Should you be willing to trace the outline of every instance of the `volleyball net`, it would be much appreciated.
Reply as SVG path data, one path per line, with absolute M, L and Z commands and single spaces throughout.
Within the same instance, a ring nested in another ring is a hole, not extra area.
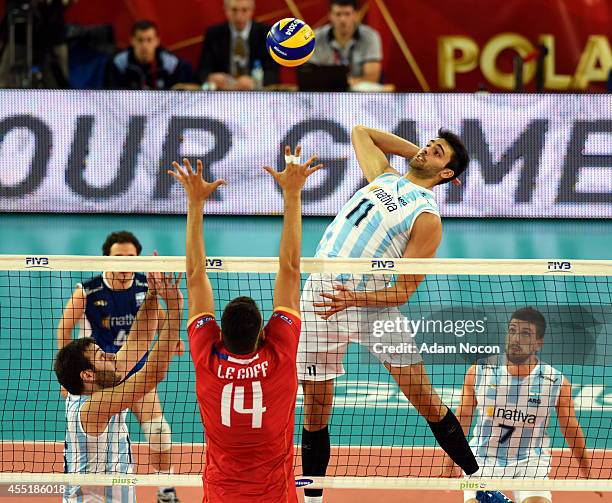
M 357 291 L 382 290 L 407 274 L 426 275 L 408 302 L 400 306 L 350 308 L 324 319 L 324 309 L 304 301 L 302 336 L 327 349 L 330 362 L 341 362 L 344 370 L 335 378 L 333 411 L 329 425 L 333 455 L 325 478 L 301 476 L 300 446 L 304 414 L 303 389 L 298 390 L 295 424 L 295 472 L 299 483 L 312 487 L 465 489 L 467 484 L 496 489 L 612 490 L 612 371 L 608 360 L 612 354 L 612 261 L 388 259 L 302 259 L 303 298 L 321 300 L 338 285 Z M 188 351 L 174 360 L 158 391 L 164 414 L 172 430 L 172 462 L 176 475 L 154 475 L 151 467 L 149 447 L 134 414 L 128 415 L 134 473 L 128 476 L 113 471 L 90 474 L 65 473 L 64 443 L 66 435 L 65 402 L 52 367 L 58 346 L 57 327 L 76 286 L 103 272 L 109 277 L 123 271 L 156 272 L 183 272 L 186 265 L 182 257 L 2 256 L 0 260 L 0 471 L 0 483 L 66 483 L 86 485 L 200 485 L 205 459 L 206 442 L 195 393 L 195 377 Z M 549 480 L 536 480 L 528 472 L 514 478 L 500 476 L 472 479 L 440 478 L 444 459 L 425 420 L 418 414 L 383 364 L 409 364 L 422 358 L 435 391 L 453 411 L 458 407 L 466 374 L 470 368 L 502 369 L 493 380 L 476 382 L 476 398 L 486 405 L 475 411 L 469 438 L 473 436 L 479 410 L 484 416 L 473 448 L 492 457 L 495 452 L 510 457 L 526 451 L 537 469 L 551 452 Z M 244 295 L 254 298 L 266 320 L 271 317 L 277 258 L 207 258 L 207 267 L 214 291 L 218 319 L 229 300 Z M 539 310 L 546 320 L 546 331 L 537 350 L 539 376 L 503 379 L 506 357 L 525 350 L 526 340 L 513 339 L 508 328 L 513 312 L 528 307 Z M 573 403 L 591 461 L 589 479 L 583 478 L 557 416 L 560 374 L 571 382 Z M 125 326 L 124 341 L 133 320 L 110 315 L 102 322 L 111 327 Z M 321 340 L 350 343 L 342 355 L 332 353 L 337 344 L 321 345 Z M 315 365 L 307 369 L 315 380 L 323 370 Z M 181 336 L 187 346 L 185 306 Z

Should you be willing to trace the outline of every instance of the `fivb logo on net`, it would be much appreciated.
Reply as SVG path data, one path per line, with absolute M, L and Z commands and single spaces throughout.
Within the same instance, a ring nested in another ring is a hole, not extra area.
M 30 268 L 42 268 L 47 269 L 51 268 L 49 259 L 50 258 L 46 257 L 29 256 L 25 258 L 25 267 L 29 269 Z
M 571 272 L 572 269 L 571 262 L 567 261 L 547 261 L 547 272 Z
M 371 271 L 391 270 L 395 270 L 395 263 L 393 260 L 385 259 L 375 259 L 371 261 Z
M 206 258 L 206 264 L 205 262 L 206 269 L 213 270 L 219 270 L 223 269 L 223 260 L 218 258 Z

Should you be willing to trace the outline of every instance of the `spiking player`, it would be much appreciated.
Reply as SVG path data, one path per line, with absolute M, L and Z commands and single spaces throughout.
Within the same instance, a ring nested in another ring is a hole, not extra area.
M 454 415 L 443 403 L 431 385 L 418 352 L 381 354 L 374 351 L 375 342 L 396 345 L 407 338 L 406 334 L 392 333 L 380 339 L 371 339 L 374 321 L 398 319 L 402 317 L 398 306 L 406 303 L 424 277 L 420 275 L 400 275 L 392 286 L 379 278 L 357 275 L 313 275 L 306 282 L 302 298 L 303 326 L 298 355 L 298 375 L 304 390 L 305 421 L 302 439 L 302 463 L 304 476 L 324 476 L 330 459 L 330 440 L 327 426 L 331 412 L 333 399 L 333 379 L 345 373 L 342 362 L 348 343 L 355 342 L 368 346 L 372 354 L 384 364 L 405 395 L 427 421 L 438 443 L 468 473 L 474 473 L 478 467 L 460 426 Z M 352 141 L 358 162 L 369 184 L 355 193 L 328 227 L 317 249 L 316 257 L 351 257 L 428 258 L 434 256 L 442 236 L 441 220 L 432 187 L 455 180 L 467 167 L 469 160 L 467 151 L 459 138 L 451 132 L 440 130 L 437 136 L 421 148 L 395 135 L 357 125 L 352 131 Z M 403 176 L 390 166 L 385 154 L 394 154 L 410 159 L 410 170 Z M 322 502 L 322 490 L 307 489 L 305 502 Z
M 106 272 L 78 284 L 66 305 L 57 329 L 59 350 L 72 340 L 72 332 L 77 324 L 81 324 L 81 335 L 91 336 L 102 350 L 109 353 L 117 353 L 122 347 L 128 336 L 133 321 L 147 292 L 147 281 L 144 274 L 129 272 Z M 148 443 L 150 464 L 156 473 L 170 475 L 173 471 L 171 460 L 171 428 L 164 416 L 158 393 L 154 388 L 149 394 L 133 404 L 132 411 L 137 418 Z M 109 233 L 102 246 L 103 256 L 140 256 L 142 247 L 139 241 L 132 233 L 125 231 Z M 158 491 L 157 499 L 158 503 L 179 503 L 174 487 L 161 487 Z M 128 377 L 144 366 L 147 357 L 146 353 L 129 372 Z
M 202 221 L 204 203 L 222 181 L 208 183 L 202 179 L 203 164 L 198 159 L 196 173 L 185 158 L 183 167 L 173 162 L 175 171 L 168 172 L 184 186 L 188 201 L 186 251 L 189 319 L 188 326 L 190 349 L 196 372 L 196 392 L 204 425 L 207 444 L 204 477 L 204 503 L 297 503 L 293 465 L 293 440 L 295 401 L 297 392 L 296 355 L 300 329 L 299 299 L 301 282 L 300 269 L 301 235 L 301 190 L 307 178 L 322 166 L 310 167 L 314 158 L 299 166 L 299 146 L 294 157 L 286 147 L 287 168 L 280 174 L 271 168 L 266 168 L 282 189 L 284 197 L 284 220 L 280 248 L 278 274 L 275 281 L 272 316 L 265 326 L 257 304 L 249 297 L 238 297 L 226 305 L 219 326 L 215 319 L 215 305 L 211 283 L 206 273 Z
M 456 414 L 465 432 L 470 430 L 475 409 L 478 414 L 471 442 L 480 468 L 476 475 L 488 478 L 526 478 L 531 479 L 546 478 L 551 468 L 551 456 L 546 430 L 552 410 L 556 409 L 560 428 L 574 458 L 578 461 L 581 475 L 588 478 L 591 464 L 583 433 L 576 417 L 570 383 L 557 369 L 540 361 L 537 354 L 543 346 L 546 327 L 545 318 L 537 309 L 527 307 L 516 311 L 512 315 L 507 328 L 505 361 L 477 364 L 471 367 L 466 374 L 460 404 Z M 552 499 L 550 491 L 514 491 L 515 503 L 551 503 Z M 460 475 L 460 471 L 450 460 L 446 458 L 443 476 Z M 475 492 L 464 492 L 464 502 L 473 503 L 477 501 Z

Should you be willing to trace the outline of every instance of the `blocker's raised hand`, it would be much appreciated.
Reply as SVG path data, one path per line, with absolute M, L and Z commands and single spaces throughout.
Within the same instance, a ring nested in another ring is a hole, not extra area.
M 297 146 L 295 150 L 295 154 L 291 154 L 291 148 L 286 145 L 285 150 L 286 168 L 280 172 L 269 166 L 263 167 L 276 181 L 282 189 L 284 193 L 301 191 L 306 181 L 309 176 L 323 167 L 323 164 L 318 164 L 315 166 L 311 167 L 316 160 L 316 156 L 313 156 L 309 159 L 304 164 L 300 164 L 301 146 Z
M 184 188 L 189 201 L 194 202 L 205 202 L 215 190 L 221 185 L 226 185 L 225 181 L 221 179 L 216 180 L 212 182 L 208 182 L 202 178 L 203 166 L 202 161 L 198 159 L 196 163 L 196 171 L 194 171 L 189 160 L 184 157 L 182 166 L 176 161 L 172 163 L 174 170 L 168 170 L 168 174 L 174 177 Z

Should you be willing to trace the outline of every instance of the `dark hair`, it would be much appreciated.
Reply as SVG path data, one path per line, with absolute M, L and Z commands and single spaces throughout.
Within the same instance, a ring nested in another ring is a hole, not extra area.
M 91 345 L 96 343 L 92 337 L 85 337 L 74 340 L 62 348 L 57 354 L 54 365 L 54 369 L 59 383 L 70 393 L 74 395 L 82 395 L 84 388 L 83 382 L 80 375 L 82 371 L 87 370 L 94 369 L 92 362 L 86 357 L 85 352 Z
M 234 299 L 228 303 L 224 310 L 221 320 L 221 326 L 223 341 L 226 348 L 231 352 L 237 354 L 247 354 L 254 351 L 258 337 L 262 327 L 262 316 L 254 300 L 250 297 L 242 296 Z
M 330 10 L 334 5 L 343 6 L 352 6 L 356 11 L 358 7 L 358 5 L 357 0 L 330 0 Z
M 145 31 L 150 29 L 154 29 L 157 33 L 158 32 L 158 28 L 156 24 L 154 22 L 147 20 L 139 20 L 133 24 L 132 31 L 132 36 L 133 36 L 139 31 Z
M 445 168 L 453 170 L 454 174 L 452 177 L 443 179 L 439 184 L 447 183 L 456 178 L 464 172 L 468 165 L 470 160 L 467 150 L 459 136 L 448 130 L 443 129 L 439 129 L 437 136 L 438 138 L 443 139 L 449 144 L 453 151 L 451 159 Z
M 546 321 L 544 317 L 541 312 L 534 308 L 530 307 L 527 307 L 516 310 L 512 315 L 510 319 L 514 319 L 531 323 L 535 325 L 536 329 L 536 337 L 539 339 L 543 339 L 545 334 L 546 328 Z
M 102 247 L 102 251 L 104 256 L 109 256 L 112 246 L 117 243 L 130 243 L 135 246 L 137 251 L 137 255 L 141 255 L 142 247 L 135 235 L 128 231 L 118 231 L 112 233 L 107 236 L 104 243 Z

